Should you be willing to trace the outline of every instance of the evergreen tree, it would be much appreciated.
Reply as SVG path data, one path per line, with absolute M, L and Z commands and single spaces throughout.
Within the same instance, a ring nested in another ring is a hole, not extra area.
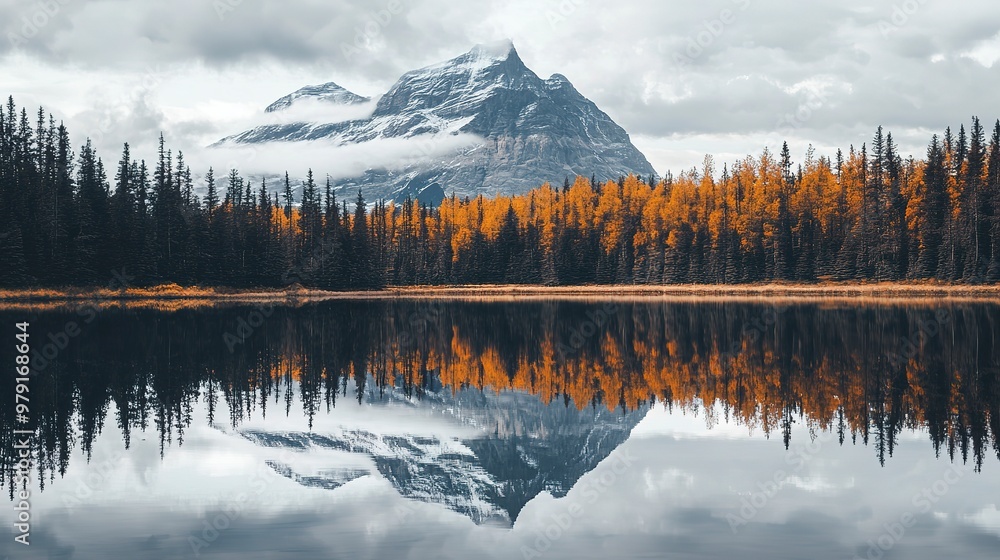
M 989 228 L 990 234 L 990 252 L 989 267 L 987 273 L 987 280 L 991 282 L 1000 281 L 1000 120 L 996 120 L 989 148 L 987 175 L 985 189 L 985 195 L 983 202 L 984 220 Z
M 364 289 L 373 287 L 374 279 L 368 229 L 366 204 L 361 190 L 359 189 L 355 204 L 355 210 L 351 224 L 351 250 L 350 257 L 351 269 L 351 285 Z
M 312 277 L 318 274 L 320 265 L 323 222 L 322 217 L 321 202 L 318 189 L 315 183 L 312 170 L 309 169 L 306 181 L 303 186 L 303 191 L 300 209 L 300 237 L 299 246 L 302 253 L 299 260 L 303 263 L 304 270 Z
M 984 178 L 987 170 L 985 137 L 983 128 L 978 118 L 973 117 L 968 153 L 963 171 L 961 197 L 963 221 L 963 244 L 966 248 L 962 279 L 966 281 L 979 282 L 987 277 L 990 262 L 992 258 L 991 221 L 992 210 L 989 197 L 985 191 Z
M 792 218 L 789 203 L 790 194 L 794 187 L 795 178 L 791 173 L 791 159 L 790 152 L 787 142 L 782 145 L 781 158 L 781 170 L 782 180 L 778 188 L 778 218 L 776 226 L 777 232 L 777 238 L 775 252 L 775 274 L 777 278 L 784 280 L 794 280 L 793 271 L 795 267 L 793 250 L 792 227 Z
M 214 216 L 215 212 L 219 205 L 219 202 L 217 190 L 214 174 L 214 169 L 210 167 L 205 177 L 207 190 L 205 198 L 205 210 L 208 216 L 210 223 Z
M 918 266 L 918 278 L 937 278 L 939 264 L 942 260 L 942 247 L 948 202 L 946 158 L 945 153 L 937 135 L 934 135 L 928 148 L 921 199 L 921 219 L 919 232 L 920 254 Z
M 111 247 L 109 231 L 110 218 L 107 183 L 103 167 L 88 138 L 80 153 L 80 166 L 77 177 L 79 187 L 77 205 L 79 209 L 77 256 L 78 274 L 84 283 L 98 283 L 102 277 L 109 275 L 111 269 L 108 254 Z
M 114 219 L 111 225 L 114 229 L 113 235 L 114 241 L 112 248 L 114 252 L 115 268 L 136 262 L 138 256 L 138 248 L 135 237 L 136 227 L 136 187 L 133 181 L 135 177 L 129 144 L 125 142 L 115 178 L 115 192 L 112 200 Z
M 284 212 L 287 219 L 292 219 L 292 210 L 294 199 L 288 172 L 286 170 L 284 181 Z

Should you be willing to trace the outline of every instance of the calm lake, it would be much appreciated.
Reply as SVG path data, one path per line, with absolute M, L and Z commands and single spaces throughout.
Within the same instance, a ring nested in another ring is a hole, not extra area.
M 939 301 L 907 304 L 642 301 L 498 301 L 375 300 L 330 302 L 296 307 L 244 306 L 202 309 L 67 308 L 56 311 L 0 311 L 0 361 L 9 373 L 0 390 L 0 437 L 8 505 L 2 508 L 0 557 L 97 559 L 614 558 L 889 559 L 998 558 L 1000 543 L 1000 304 Z M 30 547 L 16 542 L 19 495 L 15 430 L 33 430 L 30 481 Z M 15 407 L 15 336 L 19 322 L 29 322 L 32 368 L 29 412 L 21 419 Z

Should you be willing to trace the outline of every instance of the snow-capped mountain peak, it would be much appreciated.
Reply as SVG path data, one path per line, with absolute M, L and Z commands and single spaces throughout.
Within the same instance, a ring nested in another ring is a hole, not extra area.
M 358 95 L 333 82 L 323 84 L 306 86 L 277 100 L 268 106 L 264 111 L 269 113 L 284 110 L 289 108 L 298 101 L 307 100 L 323 101 L 335 104 L 350 105 L 368 102 L 369 98 Z
M 512 40 L 508 38 L 490 43 L 477 44 L 469 53 L 476 56 L 498 60 L 504 60 L 512 54 L 516 56 L 517 54 Z
M 508 38 L 501 41 L 476 45 L 469 51 L 446 61 L 434 64 L 418 70 L 412 71 L 415 73 L 445 69 L 459 70 L 464 69 L 481 69 L 510 60 L 523 64 L 513 44 Z
M 372 166 L 362 176 L 340 179 L 336 187 L 350 190 L 365 189 L 367 198 L 402 198 L 428 192 L 467 195 L 525 192 L 546 182 L 561 183 L 564 178 L 580 175 L 606 180 L 632 173 L 651 175 L 655 171 L 619 125 L 576 89 L 564 75 L 556 74 L 543 81 L 522 60 L 510 40 L 480 45 L 449 60 L 404 73 L 379 101 L 368 118 L 339 122 L 268 124 L 221 140 L 219 145 L 323 140 L 341 148 L 384 139 L 413 142 L 415 154 L 424 156 L 381 167 Z M 306 96 L 353 100 L 355 96 L 333 83 L 292 93 L 288 104 Z

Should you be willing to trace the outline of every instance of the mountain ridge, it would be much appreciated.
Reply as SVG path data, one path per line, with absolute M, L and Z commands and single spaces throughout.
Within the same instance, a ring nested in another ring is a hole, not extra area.
M 560 73 L 543 80 L 524 64 L 512 42 L 508 40 L 479 45 L 454 58 L 404 73 L 376 103 L 371 117 L 332 123 L 286 123 L 265 125 L 224 138 L 215 145 L 328 140 L 334 147 L 357 145 L 384 139 L 408 140 L 424 146 L 415 159 L 394 168 L 370 168 L 360 176 L 337 179 L 336 188 L 363 189 L 381 198 L 417 197 L 430 190 L 438 200 L 447 192 L 464 196 L 502 192 L 515 195 L 546 183 L 580 175 L 606 180 L 629 174 L 654 175 L 655 171 L 624 130 Z M 273 103 L 286 107 L 305 97 L 352 103 L 369 100 L 331 83 L 328 91 L 303 88 Z M 463 147 L 438 153 L 446 137 L 476 138 Z

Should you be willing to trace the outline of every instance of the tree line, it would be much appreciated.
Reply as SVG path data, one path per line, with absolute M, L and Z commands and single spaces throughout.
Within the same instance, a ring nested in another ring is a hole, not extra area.
M 117 164 L 109 170 L 88 140 L 75 151 L 65 126 L 39 108 L 34 120 L 10 98 L 0 109 L 0 286 L 98 286 L 123 269 L 136 286 L 168 283 L 237 287 L 276 287 L 294 284 L 334 290 L 375 289 L 386 285 L 514 283 L 562 285 L 591 284 L 732 283 L 779 281 L 932 279 L 947 282 L 983 283 L 1000 281 L 1000 120 L 988 141 L 979 118 L 930 140 L 925 159 L 902 158 L 891 135 L 879 127 L 871 143 L 818 158 L 810 146 L 803 162 L 794 165 L 787 142 L 776 156 L 767 149 L 717 170 L 713 157 L 706 156 L 703 166 L 659 179 L 630 176 L 604 182 L 580 176 L 557 187 L 546 184 L 521 195 L 473 198 L 450 196 L 435 208 L 413 200 L 367 204 L 360 190 L 353 201 L 339 200 L 329 178 L 321 185 L 310 170 L 300 186 L 289 180 L 251 182 L 234 169 L 219 178 L 211 167 L 197 186 L 182 152 L 167 149 L 162 134 L 154 161 L 135 158 L 126 143 Z

